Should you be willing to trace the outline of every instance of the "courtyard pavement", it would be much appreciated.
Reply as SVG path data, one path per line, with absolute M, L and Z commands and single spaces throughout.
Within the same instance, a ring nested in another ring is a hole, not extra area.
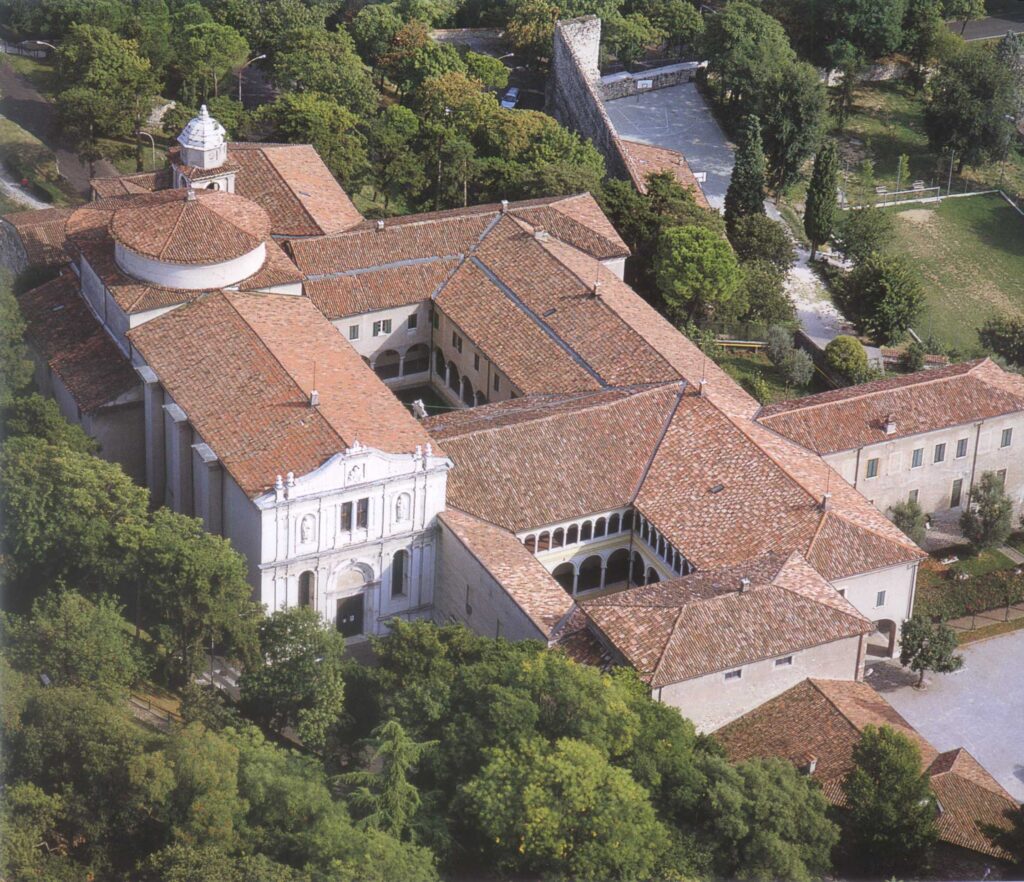
M 882 662 L 869 665 L 868 683 L 884 696 L 912 725 L 941 752 L 963 746 L 1017 799 L 1024 800 L 1024 679 L 1019 675 L 1024 666 L 1024 631 L 1019 631 L 963 647 L 961 651 L 965 662 L 961 670 L 952 674 L 928 676 L 926 690 L 912 688 L 918 677 L 893 662 Z
M 733 146 L 729 143 L 695 84 L 691 82 L 605 102 L 605 107 L 619 135 L 625 138 L 675 150 L 683 154 L 694 173 L 707 173 L 707 181 L 701 186 L 712 208 L 722 209 L 734 164 Z

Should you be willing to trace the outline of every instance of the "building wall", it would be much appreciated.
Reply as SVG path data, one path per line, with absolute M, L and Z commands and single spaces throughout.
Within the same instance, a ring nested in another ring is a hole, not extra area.
M 659 68 L 632 73 L 626 72 L 602 77 L 600 81 L 600 94 L 604 101 L 608 101 L 635 95 L 642 91 L 650 91 L 690 82 L 695 79 L 701 66 L 700 62 L 684 62 Z M 644 90 L 639 89 L 638 84 L 642 81 L 650 83 Z
M 912 615 L 916 581 L 917 563 L 892 567 L 831 582 L 861 614 L 874 623 L 887 621 L 895 623 L 896 633 L 893 654 L 899 655 L 899 629 L 904 621 Z M 885 591 L 882 605 L 877 604 L 879 592 Z
M 825 459 L 880 510 L 889 515 L 891 506 L 907 500 L 912 491 L 918 490 L 918 502 L 927 513 L 949 510 L 954 480 L 962 480 L 960 510 L 968 503 L 970 488 L 979 481 L 984 472 L 1006 470 L 1006 489 L 1019 514 L 1024 508 L 1024 412 L 953 428 L 913 435 L 831 455 Z M 940 463 L 934 462 L 935 446 L 945 443 L 945 459 Z M 912 468 L 913 450 L 923 448 L 922 466 Z M 1003 429 L 1012 429 L 1011 446 L 1000 447 Z M 878 458 L 878 476 L 867 478 L 869 461 Z M 961 439 L 967 440 L 967 451 L 963 457 L 956 457 L 957 442 Z
M 419 303 L 383 310 L 379 310 L 337 319 L 332 322 L 343 337 L 371 366 L 376 368 L 377 359 L 388 350 L 398 353 L 400 373 L 394 377 L 381 377 L 392 389 L 428 383 L 430 376 L 429 362 L 431 335 L 430 319 L 431 311 L 430 301 L 424 301 Z M 427 347 L 428 367 L 423 371 L 410 373 L 405 366 L 405 358 L 410 349 L 418 343 Z M 392 332 L 373 337 L 374 323 L 392 321 Z M 411 329 L 408 325 L 410 316 L 416 316 L 416 327 Z M 351 328 L 357 328 L 358 337 L 354 341 L 351 337 Z
M 22 273 L 29 265 L 28 257 L 20 238 L 14 227 L 0 218 L 0 265 L 8 269 L 15 275 Z
M 481 635 L 493 637 L 501 636 L 513 640 L 546 640 L 546 636 L 526 615 L 495 579 L 466 548 L 445 524 L 440 521 L 438 570 L 434 601 L 434 620 L 440 623 L 457 622 L 465 625 Z
M 775 667 L 776 658 L 757 661 L 732 670 L 742 670 L 740 679 L 726 680 L 722 671 L 652 690 L 653 697 L 677 708 L 703 732 L 713 731 L 809 677 L 844 680 L 858 680 L 858 666 L 861 637 L 851 637 L 793 653 L 793 663 L 785 667 Z
M 436 349 L 441 348 L 447 368 L 449 361 L 455 365 L 459 373 L 460 388 L 463 378 L 467 378 L 474 393 L 481 392 L 488 403 L 503 401 L 522 394 L 521 390 L 513 386 L 509 379 L 474 343 L 465 332 L 440 309 L 435 306 L 437 326 L 432 333 L 431 373 L 435 385 L 444 387 L 453 401 L 460 400 L 461 392 L 457 393 L 450 388 L 445 377 L 439 377 L 435 369 Z M 462 341 L 462 352 L 458 351 L 453 342 L 453 333 L 458 334 Z M 498 390 L 494 389 L 495 376 L 498 380 Z M 480 368 L 476 367 L 478 357 Z

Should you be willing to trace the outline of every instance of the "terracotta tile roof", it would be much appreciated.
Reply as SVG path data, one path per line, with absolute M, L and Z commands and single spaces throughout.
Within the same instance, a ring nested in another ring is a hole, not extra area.
M 431 259 L 409 265 L 400 265 L 378 270 L 352 272 L 307 280 L 303 291 L 329 319 L 333 320 L 347 316 L 423 302 L 460 266 L 457 258 L 445 259 Z
M 50 267 L 62 265 L 67 262 L 65 225 L 67 220 L 75 210 L 72 208 L 50 208 L 11 213 L 3 216 L 2 220 L 13 228 L 24 249 L 29 266 L 36 267 Z
M 306 297 L 217 292 L 129 331 L 129 339 L 157 375 L 167 391 L 186 413 L 197 433 L 209 444 L 243 491 L 254 498 L 271 487 L 278 473 L 307 474 L 356 441 L 388 453 L 410 453 L 431 438 Z M 309 406 L 315 373 L 320 406 Z
M 336 233 L 359 223 L 362 217 L 311 145 L 244 143 L 229 143 L 228 160 L 238 166 L 235 187 L 237 193 L 260 204 L 269 214 L 274 236 L 315 236 Z
M 664 686 L 872 631 L 871 623 L 843 598 L 797 553 L 788 557 L 768 553 L 738 566 L 700 572 L 676 580 L 630 589 L 579 603 L 592 623 L 653 688 Z M 750 579 L 750 587 L 740 592 L 741 578 Z
M 287 284 L 300 284 L 303 280 L 302 274 L 291 260 L 279 242 L 271 239 L 266 242 L 266 257 L 263 265 L 257 273 L 240 283 L 238 287 L 243 291 L 252 291 L 261 290 Z
M 570 395 L 517 400 L 470 411 L 464 433 L 456 414 L 424 421 L 443 446 L 455 465 L 448 477 L 448 503 L 512 531 L 553 523 L 567 518 L 629 504 L 680 392 L 676 384 L 645 390 L 621 390 L 597 393 L 591 398 Z M 480 422 L 487 417 L 483 414 L 500 414 L 494 428 Z M 502 412 L 512 416 L 502 420 Z
M 672 174 L 676 181 L 692 193 L 697 204 L 705 208 L 710 207 L 700 185 L 682 153 L 666 148 L 620 137 L 620 141 L 626 159 L 627 169 L 639 193 L 647 193 L 647 178 L 650 174 L 668 171 Z
M 266 212 L 255 203 L 243 197 L 220 191 L 206 190 L 174 189 L 162 191 L 137 204 L 133 201 L 116 209 L 111 216 L 109 229 L 113 239 L 137 254 L 166 263 L 205 264 L 227 261 L 251 252 L 270 237 L 270 221 Z
M 57 278 L 21 296 L 19 304 L 27 324 L 27 338 L 38 355 L 60 379 L 83 412 L 89 413 L 127 392 L 139 384 L 138 378 L 128 359 L 112 341 L 79 295 L 77 279 L 72 273 L 66 272 Z
M 572 599 L 561 586 L 523 545 L 509 532 L 467 513 L 449 507 L 438 516 L 463 545 L 495 579 L 544 636 L 548 637 L 573 607 Z
M 987 358 L 854 386 L 771 405 L 761 409 L 758 418 L 762 424 L 820 454 L 833 453 L 1024 410 L 1024 378 L 1004 371 Z M 895 434 L 886 435 L 884 424 L 891 413 L 895 418 Z
M 173 181 L 170 168 L 165 168 L 158 171 L 124 175 L 113 177 L 102 177 L 92 178 L 90 182 L 95 199 L 102 199 L 125 195 L 130 195 L 161 190 L 171 187 Z
M 567 618 L 560 624 L 551 637 L 552 645 L 565 653 L 573 660 L 580 664 L 585 664 L 607 670 L 613 668 L 615 661 L 615 655 L 603 645 L 590 628 L 586 614 L 577 606 Z
M 437 298 L 437 305 L 522 393 L 597 389 L 602 386 L 600 380 L 547 333 L 544 326 L 503 293 L 477 262 L 466 261 L 442 288 Z
M 936 821 L 941 841 L 1005 860 L 1014 859 L 998 840 L 999 834 L 1013 829 L 1010 815 L 1019 805 L 963 748 L 940 754 L 882 697 L 864 682 L 807 679 L 715 732 L 733 763 L 756 757 L 781 757 L 803 766 L 811 756 L 815 761 L 814 776 L 831 802 L 844 806 L 843 780 L 853 767 L 853 751 L 866 725 L 889 726 L 908 737 L 919 749 L 933 789 L 943 809 Z

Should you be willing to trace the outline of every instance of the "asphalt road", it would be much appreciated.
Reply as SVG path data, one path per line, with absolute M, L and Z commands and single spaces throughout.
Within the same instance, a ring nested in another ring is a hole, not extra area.
M 967 23 L 963 38 L 969 41 L 994 38 L 1003 36 L 1008 32 L 1024 32 L 1024 2 L 1020 11 L 1003 13 Z M 963 22 L 950 22 L 948 27 L 959 36 Z

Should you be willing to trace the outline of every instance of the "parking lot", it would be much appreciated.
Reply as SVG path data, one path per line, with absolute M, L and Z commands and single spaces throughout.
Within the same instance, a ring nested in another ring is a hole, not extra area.
M 678 151 L 684 155 L 692 171 L 707 173 L 707 180 L 702 186 L 709 203 L 716 208 L 722 207 L 734 164 L 733 149 L 715 119 L 695 83 L 691 82 L 606 102 L 605 107 L 619 135 L 626 138 Z
M 960 746 L 971 752 L 992 775 L 1017 799 L 1024 800 L 1024 680 L 1020 673 L 1024 668 L 1024 630 L 963 647 L 964 668 L 954 674 L 929 676 L 926 690 L 917 690 L 911 685 L 918 678 L 893 663 L 877 664 L 867 679 L 912 725 L 941 752 Z

